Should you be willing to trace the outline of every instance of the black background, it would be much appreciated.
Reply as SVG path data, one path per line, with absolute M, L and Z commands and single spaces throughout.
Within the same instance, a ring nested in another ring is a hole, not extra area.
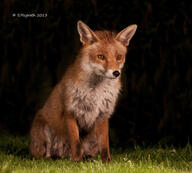
M 192 17 L 189 15 L 192 10 L 192 3 L 188 2 L 175 0 L 171 3 L 166 0 L 147 0 L 141 1 L 137 0 L 113 1 L 81 0 L 83 1 L 71 0 L 47 0 L 41 1 L 27 0 L 5 0 L 0 2 L 0 98 L 0 130 L 9 132 L 16 135 L 21 135 L 28 134 L 32 120 L 37 110 L 42 106 L 52 89 L 59 80 L 66 69 L 68 65 L 72 63 L 76 56 L 80 47 L 79 37 L 76 27 L 77 21 L 81 20 L 94 30 L 105 29 L 109 30 L 120 31 L 131 24 L 138 24 L 137 32 L 131 41 L 128 51 L 123 78 L 123 88 L 118 105 L 114 114 L 110 121 L 110 135 L 111 145 L 121 147 L 126 147 L 132 144 L 143 144 L 148 145 L 159 143 L 163 145 L 184 145 L 191 141 L 192 127 L 192 69 L 191 65 L 192 53 Z M 18 14 L 47 14 L 47 17 L 18 17 Z

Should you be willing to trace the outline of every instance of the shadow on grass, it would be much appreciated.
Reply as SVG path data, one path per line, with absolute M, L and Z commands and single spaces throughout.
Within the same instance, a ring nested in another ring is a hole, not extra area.
M 11 155 L 16 156 L 22 158 L 32 159 L 32 156 L 30 155 L 29 148 L 29 137 L 26 136 L 22 137 L 13 136 L 5 134 L 0 134 L 0 152 L 6 155 Z

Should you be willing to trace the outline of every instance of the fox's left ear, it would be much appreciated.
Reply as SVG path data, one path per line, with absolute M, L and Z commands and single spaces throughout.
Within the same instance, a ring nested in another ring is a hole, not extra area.
M 123 45 L 128 46 L 131 39 L 135 33 L 137 28 L 137 26 L 138 25 L 135 24 L 131 25 L 126 28 L 117 34 L 116 39 L 116 40 L 120 41 Z

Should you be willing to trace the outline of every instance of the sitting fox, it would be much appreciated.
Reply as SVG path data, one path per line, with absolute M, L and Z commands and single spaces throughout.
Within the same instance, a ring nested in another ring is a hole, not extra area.
M 121 80 L 120 78 L 126 55 L 127 47 L 137 28 L 137 25 L 131 25 L 126 28 L 117 34 L 113 32 L 105 31 L 93 31 L 85 24 L 81 21 L 78 21 L 77 28 L 80 36 L 80 40 L 82 44 L 82 48 L 76 58 L 75 62 L 69 67 L 59 83 L 55 87 L 42 108 L 37 113 L 34 119 L 30 133 L 30 153 L 36 158 L 62 157 L 61 156 L 71 157 L 73 161 L 79 161 L 85 156 L 90 156 L 94 157 L 99 152 L 101 155 L 102 162 L 110 162 L 111 160 L 109 145 L 109 129 L 108 120 L 113 113 L 121 86 Z M 84 137 L 80 134 L 84 132 Z

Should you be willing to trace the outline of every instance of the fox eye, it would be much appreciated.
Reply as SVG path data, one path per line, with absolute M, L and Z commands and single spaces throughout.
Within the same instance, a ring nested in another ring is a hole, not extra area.
M 122 59 L 122 55 L 119 55 L 116 57 L 117 61 L 118 61 Z
M 101 55 L 97 55 L 98 58 L 102 60 L 105 60 L 105 56 L 100 54 Z

